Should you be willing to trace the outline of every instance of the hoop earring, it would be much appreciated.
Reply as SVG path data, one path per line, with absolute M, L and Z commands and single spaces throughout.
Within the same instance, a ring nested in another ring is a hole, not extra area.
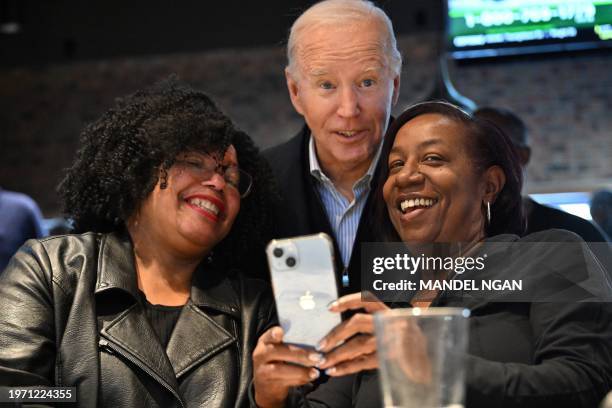
M 489 226 L 491 223 L 491 207 L 490 202 L 487 201 L 486 203 L 487 213 L 487 220 Z
M 167 187 L 167 176 L 168 176 L 167 172 L 165 168 L 163 168 L 159 171 L 161 172 L 160 179 L 160 189 L 166 189 Z

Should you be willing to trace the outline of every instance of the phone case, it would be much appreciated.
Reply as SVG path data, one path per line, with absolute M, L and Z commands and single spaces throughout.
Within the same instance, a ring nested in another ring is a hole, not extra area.
M 328 311 L 329 304 L 338 298 L 338 293 L 334 268 L 333 245 L 330 237 L 325 233 L 278 240 L 272 240 L 268 245 L 266 250 L 270 269 L 279 322 L 285 333 L 284 342 L 304 346 L 314 347 L 331 329 L 341 322 L 341 314 Z

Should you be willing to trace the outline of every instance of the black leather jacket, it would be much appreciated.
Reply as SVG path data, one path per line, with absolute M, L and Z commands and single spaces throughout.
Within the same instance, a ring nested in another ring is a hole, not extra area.
M 270 326 L 274 318 L 273 303 L 267 285 L 260 281 L 224 277 L 206 264 L 196 272 L 190 299 L 181 312 L 167 347 L 163 349 L 147 319 L 139 298 L 131 244 L 129 239 L 113 234 L 86 233 L 81 235 L 69 235 L 28 242 L 15 256 L 0 278 L 0 385 L 39 385 L 76 386 L 78 406 L 141 407 L 230 407 L 248 405 L 247 391 L 252 375 L 251 354 L 259 335 Z

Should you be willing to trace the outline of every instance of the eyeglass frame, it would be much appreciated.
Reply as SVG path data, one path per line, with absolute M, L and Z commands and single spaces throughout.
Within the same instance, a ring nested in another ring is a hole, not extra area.
M 251 192 L 253 185 L 253 177 L 247 172 L 236 165 L 224 165 L 218 160 L 209 155 L 215 162 L 215 167 L 209 166 L 211 168 L 205 168 L 205 161 L 201 160 L 197 163 L 193 160 L 183 159 L 175 159 L 173 163 L 186 167 L 188 172 L 190 170 L 198 172 L 201 174 L 200 178 L 204 180 L 210 180 L 215 173 L 221 175 L 226 183 L 238 191 L 241 199 L 246 198 Z M 227 171 L 231 169 L 237 169 L 239 178 L 238 185 L 229 178 L 228 180 Z M 248 186 L 244 193 L 240 193 L 239 184 L 244 177 L 248 182 Z M 206 172 L 210 172 L 209 176 L 205 176 Z

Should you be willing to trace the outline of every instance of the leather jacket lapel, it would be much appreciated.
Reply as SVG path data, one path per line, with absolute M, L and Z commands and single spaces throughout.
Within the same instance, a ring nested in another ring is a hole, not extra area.
M 102 293 L 108 290 L 117 289 L 121 290 L 132 296 L 134 299 L 138 299 L 138 290 L 134 257 L 133 248 L 129 237 L 120 235 L 112 232 L 104 237 L 100 247 L 100 251 L 98 263 L 98 275 L 96 285 L 95 294 Z
M 174 372 L 166 354 L 148 320 L 140 303 L 136 302 L 125 311 L 109 322 L 105 323 L 100 333 L 102 337 L 112 343 L 112 348 L 161 383 L 171 390 L 178 390 L 178 385 Z
M 106 236 L 101 246 L 99 260 L 99 270 L 95 293 L 99 300 L 106 300 L 105 304 L 112 303 L 114 307 L 107 319 L 101 319 L 99 323 L 100 337 L 110 342 L 105 345 L 130 361 L 159 382 L 178 397 L 178 386 L 174 372 L 165 352 L 147 318 L 143 308 L 138 300 L 139 294 L 138 290 L 132 245 L 128 237 L 113 233 Z M 101 340 L 101 346 L 105 342 Z
M 236 341 L 235 333 L 230 333 L 205 312 L 206 309 L 213 311 L 213 315 L 225 315 L 236 320 L 240 318 L 237 294 L 220 269 L 211 263 L 199 265 L 194 275 L 192 284 L 190 300 L 183 309 L 170 338 L 166 352 L 178 379 L 195 366 L 219 353 Z
M 109 234 L 101 249 L 98 281 L 96 287 L 96 294 L 103 297 L 107 294 L 113 298 L 118 309 L 118 314 L 110 320 L 103 321 L 100 332 L 101 337 L 108 340 L 110 347 L 154 378 L 177 396 L 178 384 L 177 379 L 202 362 L 225 349 L 236 341 L 236 337 L 205 313 L 207 308 L 235 319 L 240 319 L 238 296 L 223 273 L 211 264 L 200 265 L 194 274 L 190 300 L 182 310 L 172 333 L 166 351 L 161 345 L 145 314 L 143 307 L 138 300 L 139 294 L 137 285 L 132 246 L 128 237 L 123 237 L 116 234 Z M 120 299 L 125 300 L 126 296 L 118 297 L 117 289 L 128 296 L 129 301 L 124 306 L 120 306 Z
M 170 338 L 166 352 L 177 379 L 203 361 L 208 360 L 211 356 L 220 352 L 228 346 L 236 341 L 235 337 L 208 316 L 197 306 L 190 301 L 183 309 Z

